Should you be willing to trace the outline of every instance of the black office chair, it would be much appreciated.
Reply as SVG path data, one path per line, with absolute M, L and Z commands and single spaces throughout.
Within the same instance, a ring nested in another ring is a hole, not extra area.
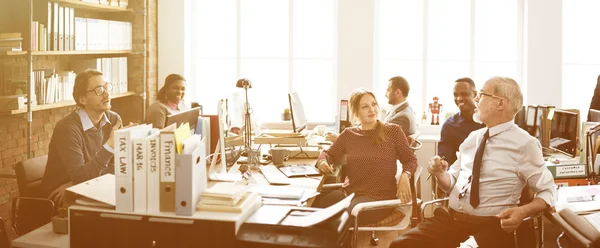
M 560 241 L 569 238 L 567 243 L 569 248 L 576 247 L 600 247 L 600 233 L 587 221 L 582 217 L 578 215 L 570 209 L 566 208 L 552 214 L 553 223 L 558 225 L 564 232 L 557 238 L 557 246 L 562 247 Z
M 17 236 L 21 236 L 50 222 L 54 214 L 54 203 L 50 200 L 45 198 L 43 191 L 41 188 L 41 183 L 45 170 L 47 160 L 47 156 L 43 156 L 25 160 L 18 163 L 14 166 L 20 197 L 13 199 L 12 206 L 13 230 Z
M 6 229 L 5 224 L 2 218 L 0 216 L 0 223 L 2 224 L 0 227 L 0 248 L 10 248 L 10 247 L 7 230 Z

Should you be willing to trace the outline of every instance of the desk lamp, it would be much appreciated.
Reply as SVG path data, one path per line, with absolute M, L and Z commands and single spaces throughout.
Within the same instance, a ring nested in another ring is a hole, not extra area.
M 243 130 L 244 136 L 244 149 L 247 153 L 248 163 L 249 166 L 258 166 L 259 164 L 258 151 L 253 151 L 251 145 L 252 145 L 251 134 L 252 127 L 250 115 L 251 113 L 251 109 L 249 104 L 248 95 L 248 89 L 252 88 L 252 84 L 250 80 L 245 78 L 241 78 L 236 83 L 236 87 L 245 89 L 245 98 L 246 98 L 244 106 L 244 112 L 245 110 L 244 119 L 244 126 Z M 240 166 L 240 171 L 244 172 L 248 169 L 244 166 Z

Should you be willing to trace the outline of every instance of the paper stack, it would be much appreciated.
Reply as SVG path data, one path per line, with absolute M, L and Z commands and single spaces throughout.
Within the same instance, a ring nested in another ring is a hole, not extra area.
M 201 199 L 197 206 L 197 211 L 208 211 L 223 212 L 242 213 L 246 209 L 254 205 L 254 203 L 262 201 L 261 197 L 256 193 L 250 192 L 246 192 L 246 185 L 237 185 L 233 183 L 223 182 L 216 184 L 212 187 L 201 193 Z

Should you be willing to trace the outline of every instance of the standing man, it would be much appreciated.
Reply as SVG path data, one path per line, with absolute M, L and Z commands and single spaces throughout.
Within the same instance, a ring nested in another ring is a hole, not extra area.
M 56 203 L 60 202 L 64 191 L 68 186 L 80 183 L 107 173 L 114 173 L 113 159 L 114 133 L 121 125 L 121 119 L 118 114 L 110 110 L 110 92 L 113 86 L 107 82 L 100 71 L 89 69 L 76 75 L 73 91 L 73 97 L 78 107 L 74 112 L 60 120 L 56 125 L 53 132 L 49 147 L 48 159 L 41 185 L 47 195 Z
M 407 99 L 410 89 L 410 87 L 406 79 L 400 76 L 389 78 L 389 82 L 386 94 L 388 102 L 392 106 L 389 110 L 384 120 L 385 122 L 397 124 L 397 125 L 401 126 L 406 136 L 413 135 L 416 131 L 416 119 L 414 111 L 409 105 Z
M 475 84 L 473 80 L 467 77 L 455 80 L 454 89 L 454 103 L 459 107 L 460 112 L 447 119 L 444 123 L 441 130 L 441 138 L 438 144 L 438 154 L 440 157 L 444 157 L 448 164 L 453 164 L 457 159 L 456 154 L 459 149 L 459 147 L 472 131 L 485 127 L 482 123 L 478 123 L 472 120 L 475 109 L 474 99 L 477 93 Z
M 428 171 L 434 176 L 440 188 L 449 194 L 449 212 L 438 208 L 434 213 L 434 217 L 421 222 L 414 228 L 392 242 L 391 248 L 402 247 L 514 247 L 514 232 L 526 217 L 534 215 L 554 205 L 556 201 L 557 193 L 552 175 L 545 166 L 539 141 L 514 124 L 514 117 L 522 108 L 522 94 L 519 86 L 513 79 L 502 77 L 494 77 L 487 81 L 476 98 L 475 119 L 479 118 L 487 127 L 472 132 L 460 147 L 458 157 L 449 170 L 447 162 L 436 156 L 429 161 Z M 518 206 L 522 191 L 527 185 L 535 194 L 535 198 L 528 204 Z

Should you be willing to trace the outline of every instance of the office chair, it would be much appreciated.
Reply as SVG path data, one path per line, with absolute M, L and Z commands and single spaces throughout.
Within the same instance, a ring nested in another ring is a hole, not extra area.
M 514 238 L 515 248 L 522 247 L 529 247 L 533 246 L 542 248 L 544 247 L 543 240 L 543 212 L 533 216 L 526 217 L 523 221 L 521 225 L 513 234 Z M 444 210 L 448 212 L 448 205 L 449 197 L 444 197 L 446 198 L 437 199 L 425 202 L 421 205 L 419 221 L 423 221 L 425 219 L 424 215 L 424 211 L 427 206 L 435 204 L 435 206 L 443 208 Z M 532 226 L 525 223 L 529 221 L 533 221 L 533 230 L 536 235 L 537 240 L 533 242 L 536 244 L 531 244 L 530 240 L 523 238 L 518 240 L 518 233 L 529 234 L 525 228 Z M 522 190 L 519 206 L 524 205 L 532 201 L 534 196 L 534 194 L 527 186 Z
M 20 196 L 12 200 L 12 206 L 13 230 L 17 236 L 21 236 L 50 222 L 54 214 L 54 203 L 50 200 L 45 198 L 41 189 L 41 183 L 45 170 L 47 160 L 47 156 L 43 156 L 25 160 L 14 165 Z
M 10 248 L 9 240 L 8 239 L 8 234 L 3 220 L 0 216 L 0 223 L 2 224 L 0 227 L 0 248 Z
M 600 233 L 586 220 L 581 216 L 578 215 L 570 209 L 566 208 L 552 214 L 553 223 L 558 225 L 564 232 L 557 238 L 557 246 L 562 248 L 560 240 L 568 237 L 568 247 L 600 247 Z

